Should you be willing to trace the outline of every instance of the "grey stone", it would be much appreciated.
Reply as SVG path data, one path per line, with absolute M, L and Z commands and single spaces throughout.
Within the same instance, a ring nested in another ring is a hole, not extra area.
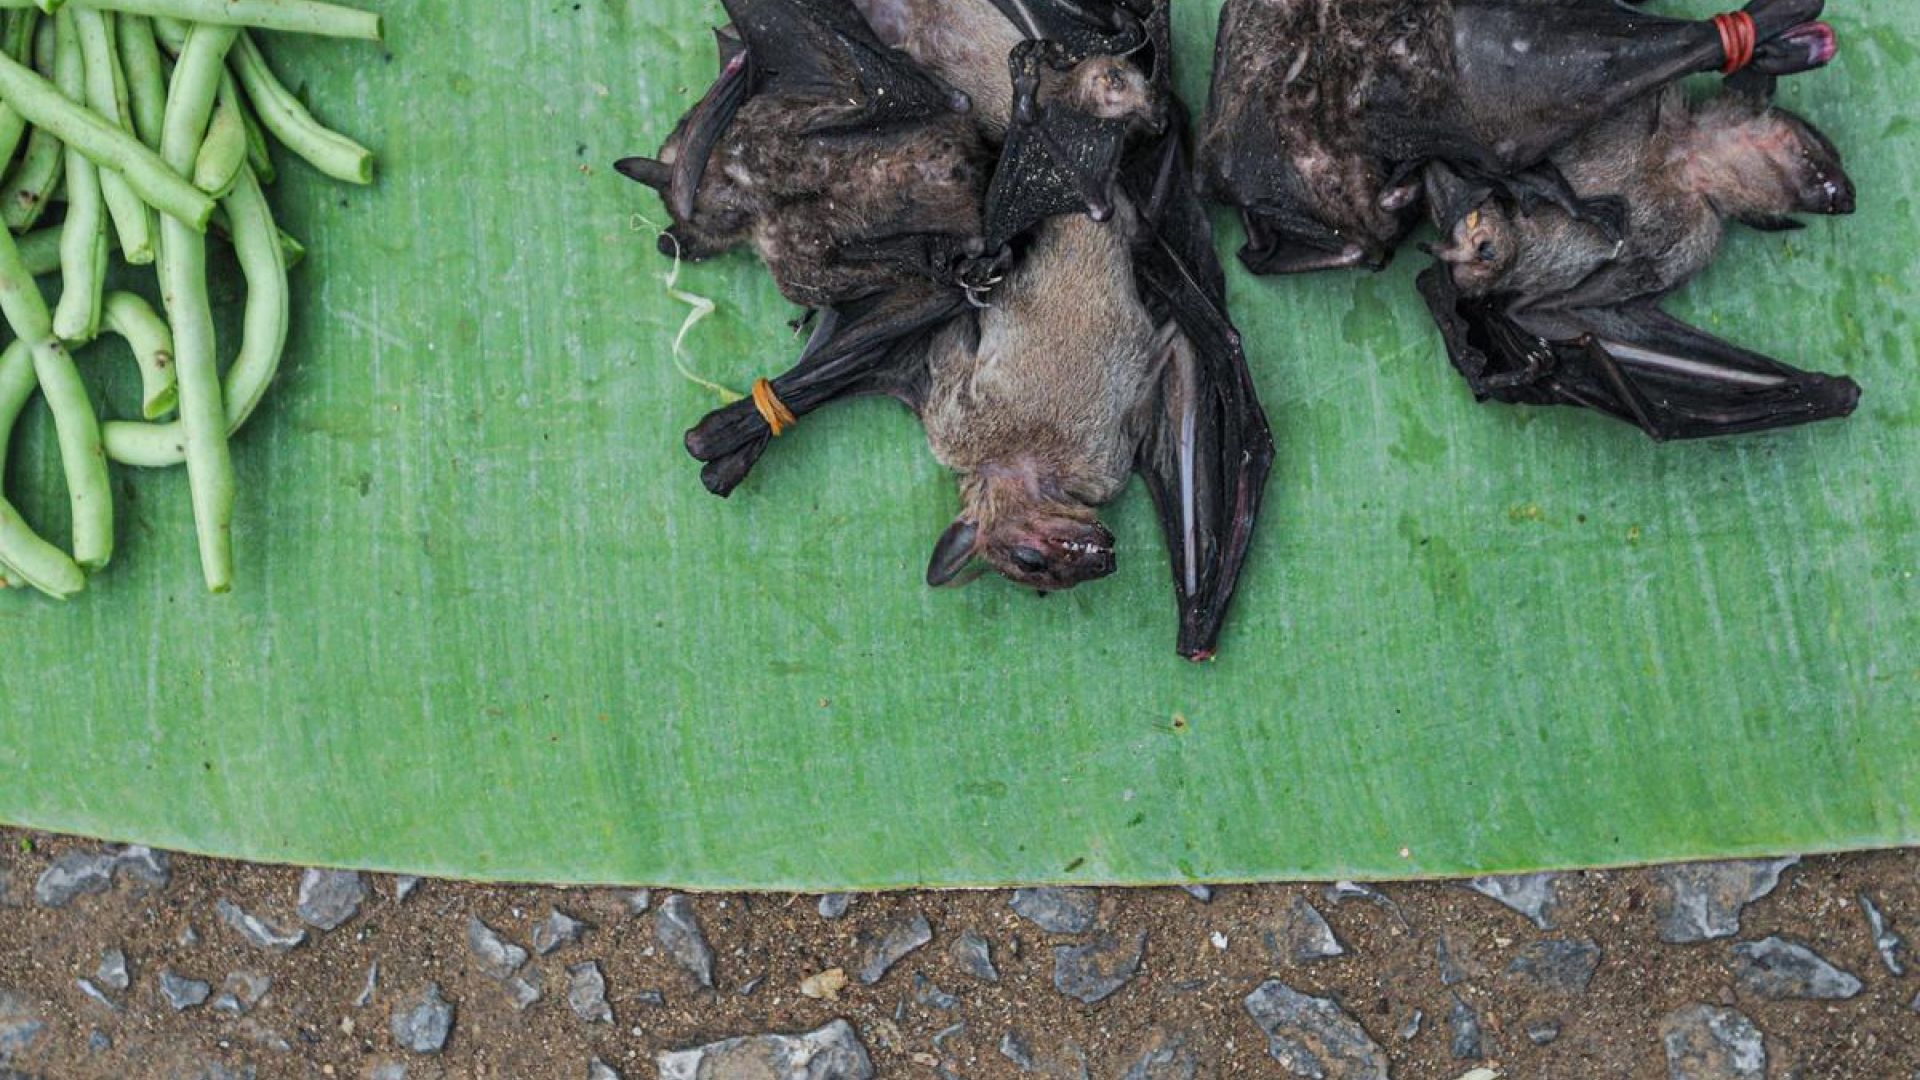
M 1387 1057 L 1361 1025 L 1330 999 L 1307 996 L 1276 980 L 1266 981 L 1245 999 L 1245 1009 L 1269 1039 L 1269 1054 L 1293 1075 L 1318 1080 L 1388 1080 Z
M 362 989 L 352 1003 L 357 1007 L 367 1007 L 373 1001 L 378 985 L 380 970 L 378 959 L 370 963 Z
M 45 1023 L 34 1011 L 25 996 L 0 988 L 0 1067 L 10 1064 L 15 1058 L 31 1049 L 45 1030 Z
M 523 1011 L 539 1001 L 543 995 L 542 982 L 538 968 L 530 966 L 506 979 L 503 984 L 511 1006 L 517 1011 Z
M 1351 900 L 1363 900 L 1390 914 L 1404 928 L 1410 928 L 1410 924 L 1397 904 L 1384 893 L 1366 884 L 1342 880 L 1327 886 L 1322 891 L 1323 900 L 1337 907 Z
M 88 1048 L 90 1052 L 101 1053 L 113 1049 L 113 1039 L 109 1033 L 99 1028 L 92 1028 L 88 1036 Z
M 1528 1025 L 1524 1031 L 1528 1038 L 1535 1046 L 1543 1046 L 1551 1043 L 1557 1039 L 1561 1031 L 1560 1022 L 1548 1020 Z
M 633 1000 L 637 1003 L 653 1008 L 665 1008 L 666 1000 L 664 993 L 657 989 L 645 989 L 633 994 Z
M 931 1041 L 936 1050 L 944 1052 L 947 1041 L 966 1032 L 968 1025 L 963 1021 L 949 1026 L 934 1034 Z
M 422 990 L 394 1008 L 390 1016 L 390 1032 L 401 1047 L 417 1054 L 437 1054 L 445 1047 L 455 1020 L 455 1006 L 443 999 L 437 983 L 428 983 Z
M 1862 983 L 1858 978 L 1836 967 L 1802 944 L 1775 935 L 1756 942 L 1741 942 L 1732 947 L 1736 982 L 1742 993 L 1770 1000 L 1796 999 L 1837 1000 L 1853 998 L 1862 990 Z
M 675 894 L 663 901 L 654 917 L 656 938 L 672 959 L 692 975 L 698 984 L 707 989 L 713 989 L 713 954 L 687 896 Z
M 821 918 L 829 920 L 836 920 L 841 918 L 846 914 L 852 899 L 851 895 L 846 893 L 830 893 L 819 896 L 817 904 L 817 912 Z
M 97 985 L 93 981 L 86 978 L 78 978 L 76 982 L 76 986 L 84 996 L 111 1011 L 116 1013 L 121 1011 L 121 1006 L 111 998 Z
M 1128 938 L 1104 932 L 1085 944 L 1055 947 L 1053 981 L 1057 990 L 1086 1004 L 1096 1004 L 1118 991 L 1136 975 L 1144 956 L 1147 934 L 1143 931 Z
M 1003 1057 L 1025 1071 L 1033 1071 L 1038 1067 L 1030 1047 L 1024 1038 L 1017 1031 L 1009 1030 L 1004 1033 L 997 1050 Z
M 1905 970 L 1902 954 L 1906 948 L 1906 943 L 1902 936 L 1893 930 L 1887 918 L 1867 894 L 1863 892 L 1858 897 L 1862 909 L 1867 918 L 1870 933 L 1876 949 L 1889 973 L 1896 977 L 1904 976 Z
M 1478 1014 L 1459 994 L 1455 992 L 1448 1020 L 1451 1032 L 1450 1051 L 1454 1058 L 1462 1060 L 1480 1060 L 1486 1056 L 1482 1026 Z
M 752 996 L 765 981 L 766 975 L 756 975 L 740 985 L 736 991 L 739 996 L 743 997 Z
M 1671 1012 L 1659 1023 L 1671 1080 L 1765 1080 L 1767 1058 L 1762 1035 L 1747 1017 L 1731 1009 L 1696 1004 Z
M 220 919 L 254 946 L 276 952 L 286 952 L 304 943 L 308 937 L 305 929 L 282 930 L 248 913 L 226 898 L 216 900 L 215 908 Z
M 176 1011 L 182 1011 L 205 1004 L 212 991 L 207 982 L 179 976 L 170 970 L 163 969 L 159 975 L 159 990 L 168 1005 Z
M 393 897 L 396 904 L 405 902 L 420 884 L 422 879 L 417 876 L 401 875 L 394 878 L 392 884 Z
M 1435 944 L 1436 962 L 1443 985 L 1449 987 L 1457 985 L 1467 979 L 1467 973 L 1455 957 L 1450 937 L 1444 930 L 1436 936 Z
M 588 925 L 557 909 L 551 909 L 547 917 L 534 930 L 532 940 L 534 950 L 538 955 L 545 956 L 565 945 L 578 942 Z
M 213 1000 L 212 1009 L 233 1015 L 243 1015 L 251 1011 L 268 993 L 272 985 L 271 977 L 254 972 L 242 970 L 229 973 L 224 980 L 220 994 Z
M 528 958 L 527 950 L 509 941 L 476 916 L 469 916 L 466 927 L 466 943 L 480 971 L 490 978 L 503 981 L 520 968 Z
M 610 1006 L 606 1000 L 606 984 L 597 962 L 589 961 L 568 967 L 568 985 L 567 998 L 569 1005 L 581 1020 L 588 1023 L 612 1024 L 614 1017 Z
M 1543 988 L 1564 993 L 1578 993 L 1586 990 L 1601 960 L 1602 949 L 1591 937 L 1548 939 L 1532 943 L 1521 951 L 1508 965 L 1507 972 L 1529 979 Z
M 1139 1055 L 1121 1076 L 1121 1080 L 1196 1080 L 1199 1068 L 1199 1059 L 1183 1038 L 1171 1037 L 1156 1031 L 1150 1036 L 1147 1044 Z
M 1090 931 L 1098 920 L 1099 896 L 1094 890 L 1074 887 L 1045 887 L 1016 890 L 1008 903 L 1014 912 L 1049 933 L 1080 934 Z
M 408 1080 L 408 1070 L 406 1064 L 401 1062 L 384 1062 L 374 1066 L 366 1075 L 368 1080 Z
M 629 916 L 636 916 L 645 913 L 651 905 L 651 889 L 630 890 L 624 894 L 624 902 Z
M 853 1027 L 843 1019 L 837 1019 L 818 1030 L 801 1035 L 767 1034 L 735 1038 L 687 1050 L 660 1052 L 656 1058 L 660 1080 L 724 1080 L 730 1078 L 761 1080 L 870 1080 L 877 1074 Z
M 1799 861 L 1796 857 L 1778 860 L 1705 863 L 1660 867 L 1651 872 L 1656 890 L 1654 912 L 1661 941 L 1671 944 L 1684 944 L 1729 937 L 1739 933 L 1741 913 L 1747 905 L 1768 895 L 1777 887 L 1782 873 Z
M 1276 926 L 1268 926 L 1262 933 L 1262 938 L 1270 955 L 1299 965 L 1339 956 L 1346 951 L 1321 913 L 1306 898 L 1295 896 L 1283 920 Z
M 877 930 L 863 930 L 856 939 L 862 957 L 858 980 L 869 985 L 876 983 L 902 958 L 931 941 L 932 930 L 924 915 L 915 912 L 910 915 L 896 915 Z
M 1422 1027 L 1424 1019 L 1424 1011 L 1418 1008 L 1414 1008 L 1398 1030 L 1397 1033 L 1402 1040 L 1409 1041 L 1417 1037 Z
M 126 956 L 120 948 L 110 948 L 104 951 L 94 977 L 98 983 L 104 987 L 118 991 L 126 990 L 131 983 Z
M 65 907 L 80 895 L 97 895 L 105 892 L 111 887 L 116 863 L 113 856 L 105 853 L 73 849 L 63 853 L 41 873 L 35 884 L 34 897 L 39 905 L 54 908 Z
M 145 846 L 135 845 L 123 848 L 114 855 L 114 872 L 116 876 L 129 878 L 138 884 L 155 891 L 163 890 L 171 883 L 171 860 L 167 853 L 154 850 Z
M 587 1080 L 622 1080 L 620 1073 L 598 1057 L 593 1057 L 589 1063 Z
M 972 929 L 966 929 L 958 935 L 949 949 L 949 955 L 960 969 L 976 979 L 990 983 L 997 983 L 1000 977 L 991 959 L 991 948 L 987 939 Z
M 914 977 L 914 996 L 917 1003 L 925 1007 L 943 1010 L 951 1010 L 959 1007 L 959 1000 L 939 987 L 923 974 L 917 972 Z
M 1558 903 L 1557 891 L 1558 875 L 1549 872 L 1523 875 L 1502 875 L 1477 877 L 1467 883 L 1469 888 L 1493 899 L 1532 920 L 1539 929 L 1546 930 L 1554 929 L 1553 913 Z
M 322 931 L 331 931 L 353 918 L 366 898 L 367 890 L 360 873 L 350 871 L 307 869 L 303 874 L 298 890 L 297 913 L 301 921 Z
M 1209 904 L 1213 898 L 1215 892 L 1211 886 L 1202 884 L 1180 886 L 1183 890 L 1194 899 L 1203 904 Z

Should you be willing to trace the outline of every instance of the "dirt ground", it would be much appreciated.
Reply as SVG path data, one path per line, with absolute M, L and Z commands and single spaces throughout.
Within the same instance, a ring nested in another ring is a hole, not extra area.
M 1919 978 L 1894 978 L 1883 963 L 1857 897 L 1866 894 L 1899 930 L 1920 923 L 1920 852 L 1811 858 L 1786 871 L 1775 891 L 1747 907 L 1737 937 L 1689 945 L 1663 945 L 1656 934 L 1657 885 L 1646 870 L 1561 875 L 1551 931 L 1460 884 L 1386 885 L 1380 900 L 1331 898 L 1321 886 L 1222 886 L 1205 904 L 1179 889 L 1100 890 L 1098 924 L 1125 939 L 1147 934 L 1140 971 L 1103 1003 L 1088 1006 L 1055 990 L 1052 948 L 1087 939 L 1045 932 L 1010 909 L 1008 891 L 855 896 L 842 918 L 824 919 L 811 895 L 699 895 L 690 902 L 714 954 L 714 991 L 703 990 L 656 938 L 662 890 L 637 914 L 629 892 L 422 882 L 402 901 L 388 876 L 366 875 L 367 896 L 353 919 L 284 953 L 250 945 L 215 912 L 222 897 L 277 927 L 293 927 L 301 870 L 175 856 L 164 888 L 122 875 L 109 890 L 53 908 L 35 900 L 35 882 L 58 855 L 99 844 L 0 829 L 0 996 L 42 1024 L 12 1062 L 0 1027 L 0 1077 L 585 1077 L 596 1056 L 627 1079 L 656 1076 L 655 1054 L 737 1035 L 814 1030 L 839 1017 L 851 1022 L 881 1077 L 1121 1077 L 1153 1046 L 1184 1046 L 1194 1066 L 1136 1076 L 1287 1076 L 1242 1002 L 1265 979 L 1338 1002 L 1390 1058 L 1394 1078 L 1457 1078 L 1479 1067 L 1522 1078 L 1668 1077 L 1661 1019 L 1692 1003 L 1738 1008 L 1764 1035 L 1768 1077 L 1905 1079 L 1920 1069 Z M 1770 1000 L 1736 984 L 1732 944 L 1778 934 L 1800 942 L 1865 984 L 1850 1000 Z M 467 939 L 470 916 L 530 950 L 534 929 L 556 907 L 589 925 L 583 936 L 522 969 L 546 993 L 521 1013 L 500 981 L 484 972 Z M 869 938 L 918 912 L 933 934 L 871 986 L 853 980 L 833 1001 L 803 996 L 802 980 L 835 967 L 858 973 Z M 1549 989 L 1507 968 L 1525 950 L 1544 939 L 1592 939 L 1602 954 L 1587 989 Z M 271 977 L 267 995 L 244 1017 L 204 1004 L 176 1011 L 160 995 L 161 972 L 209 983 L 214 995 L 236 969 Z M 436 1055 L 403 1050 L 390 1030 L 390 1015 L 431 981 L 456 1011 L 450 1038 Z M 1285 927 L 1300 898 L 1322 913 L 1346 952 L 1307 963 L 1288 956 Z M 612 1023 L 584 1020 L 568 1002 L 568 967 L 592 960 L 604 976 Z M 97 1002 L 80 989 L 110 948 L 124 950 L 131 984 Z M 997 984 L 966 973 L 951 946 L 969 928 L 989 941 Z M 1457 1057 L 1456 996 L 1479 1018 L 1482 1060 Z M 1031 1072 L 999 1050 L 1011 1030 L 1031 1049 Z M 356 1004 L 377 961 L 378 983 L 368 1004 Z

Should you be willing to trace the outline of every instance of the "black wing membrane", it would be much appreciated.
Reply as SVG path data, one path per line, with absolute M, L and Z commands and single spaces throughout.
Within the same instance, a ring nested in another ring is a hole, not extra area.
M 776 398 L 798 418 L 847 397 L 890 395 L 918 411 L 923 401 L 927 378 L 926 339 L 949 320 L 969 310 L 963 292 L 929 282 L 920 281 L 820 311 L 809 342 L 794 368 L 769 381 Z M 744 481 L 774 436 L 773 428 L 750 397 L 711 412 L 684 437 L 688 453 L 705 464 L 701 479 L 710 492 L 725 497 Z
M 1714 337 L 1663 312 L 1654 301 L 1642 300 L 1610 308 L 1555 308 L 1513 314 L 1500 298 L 1460 297 L 1444 268 L 1434 266 L 1423 273 L 1418 283 L 1447 345 L 1451 359 L 1479 399 L 1531 405 L 1568 405 L 1589 408 L 1639 427 L 1655 440 L 1685 440 L 1754 432 L 1849 416 L 1854 410 L 1861 390 L 1850 378 L 1804 371 Z
M 1166 134 L 1132 157 L 1120 183 L 1143 219 L 1135 260 L 1136 282 L 1155 318 L 1178 327 L 1152 424 L 1135 461 L 1155 504 L 1167 540 L 1181 617 L 1179 652 L 1192 660 L 1206 660 L 1213 654 L 1250 545 L 1275 451 L 1269 425 L 1254 388 L 1239 334 L 1226 312 L 1224 276 L 1213 247 L 1211 227 L 1192 182 L 1181 107 L 1174 107 Z

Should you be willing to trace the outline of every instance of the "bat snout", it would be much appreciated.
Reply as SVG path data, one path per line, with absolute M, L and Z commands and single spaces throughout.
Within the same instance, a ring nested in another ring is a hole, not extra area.
M 1045 592 L 1065 591 L 1081 584 L 1111 575 L 1116 569 L 1113 534 L 1101 524 L 1057 521 L 1030 528 L 1008 530 L 989 547 L 988 558 L 1003 576 L 1019 584 Z

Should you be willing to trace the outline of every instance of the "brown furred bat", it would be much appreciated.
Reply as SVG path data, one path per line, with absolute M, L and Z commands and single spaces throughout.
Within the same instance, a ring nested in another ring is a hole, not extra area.
M 1773 76 L 1824 65 L 1835 52 L 1832 30 L 1816 20 L 1825 0 L 1752 0 L 1742 11 L 1701 21 L 1661 17 L 1613 0 L 1228 0 L 1222 14 L 1212 89 L 1198 150 L 1204 195 L 1240 211 L 1249 237 L 1240 257 L 1255 273 L 1286 273 L 1355 266 L 1382 267 L 1417 219 L 1421 168 L 1442 162 L 1472 182 L 1493 184 L 1527 205 L 1553 202 L 1617 235 L 1622 227 L 1618 204 L 1577 199 L 1546 159 L 1556 148 L 1629 103 L 1693 73 L 1747 66 Z
M 1428 199 L 1444 241 L 1430 250 L 1439 260 L 1419 281 L 1455 364 L 1481 399 L 1586 406 L 1636 424 L 1657 439 L 1697 438 L 1784 426 L 1849 415 L 1858 400 L 1859 388 L 1847 378 L 1803 372 L 1714 338 L 1662 312 L 1659 302 L 1705 269 L 1720 248 L 1727 217 L 1767 230 L 1797 228 L 1794 214 L 1846 214 L 1854 211 L 1855 191 L 1831 142 L 1805 119 L 1769 104 L 1772 80 L 1754 80 L 1697 104 L 1678 86 L 1652 94 L 1594 126 L 1553 155 L 1552 160 L 1579 198 L 1616 200 L 1626 209 L 1624 234 L 1617 238 L 1555 206 L 1524 209 L 1436 164 L 1428 170 Z
M 904 127 L 918 131 L 949 123 L 933 106 L 962 97 L 972 106 L 965 119 L 990 159 L 971 233 L 896 237 L 889 257 L 860 259 L 874 275 L 839 295 L 818 298 L 815 331 L 796 367 L 767 384 L 772 397 L 796 418 L 847 395 L 890 394 L 919 413 L 936 457 L 959 474 L 962 510 L 937 545 L 926 576 L 934 586 L 954 582 L 979 558 L 1019 584 L 1054 592 L 1113 572 L 1113 539 L 1096 514 L 1139 471 L 1155 500 L 1171 550 L 1181 617 L 1180 652 L 1198 660 L 1212 655 L 1251 535 L 1273 446 L 1224 305 L 1224 279 L 1212 250 L 1210 228 L 1189 180 L 1181 109 L 1171 101 L 1167 10 L 1143 0 L 859 0 L 779 0 L 726 0 L 737 27 L 774 8 L 885 50 L 886 66 L 935 91 Z M 743 480 L 776 432 L 763 404 L 740 402 L 712 413 L 686 436 L 709 489 L 724 496 Z M 726 144 L 791 138 L 791 119 L 778 113 L 765 133 L 735 131 L 755 117 L 749 95 L 711 145 L 695 209 L 709 206 L 706 184 L 758 190 L 766 181 L 737 157 L 723 164 Z M 880 145 L 903 134 L 890 122 L 856 125 L 832 137 Z M 887 195 L 919 199 L 925 180 L 903 167 Z M 867 239 L 895 228 L 853 216 L 839 230 Z M 778 70 L 745 32 L 748 71 Z M 683 136 L 668 169 L 695 172 L 685 156 L 698 142 Z

